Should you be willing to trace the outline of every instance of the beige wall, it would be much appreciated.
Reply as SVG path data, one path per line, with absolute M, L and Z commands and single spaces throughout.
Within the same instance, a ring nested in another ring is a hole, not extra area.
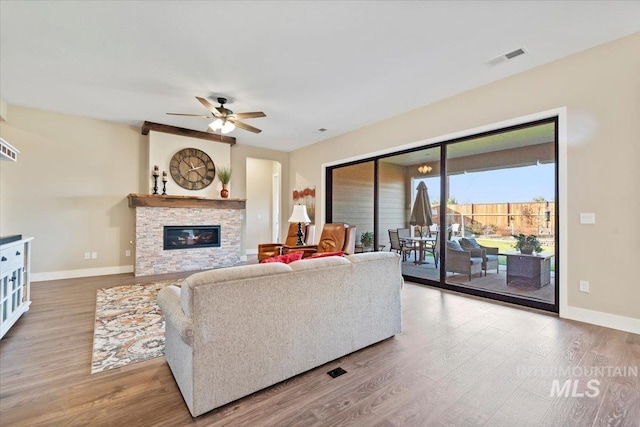
M 100 268 L 129 265 L 133 264 L 133 257 L 125 257 L 125 250 L 134 248 L 129 242 L 134 239 L 134 211 L 127 206 L 127 193 L 139 192 L 143 186 L 140 171 L 144 164 L 146 142 L 139 129 L 124 125 L 25 108 L 9 106 L 9 121 L 0 125 L 0 135 L 21 150 L 17 163 L 2 162 L 0 176 L 0 233 L 33 236 L 32 272 L 45 272 Z M 98 252 L 98 259 L 84 260 L 84 252 Z
M 195 138 L 152 131 L 148 135 L 149 149 L 149 158 L 146 169 L 147 183 L 143 193 L 153 193 L 152 170 L 155 164 L 159 166 L 160 176 L 158 180 L 159 193 L 162 193 L 162 172 L 166 171 L 168 176 L 167 183 L 167 194 L 174 195 L 190 196 L 212 198 L 220 198 L 220 191 L 222 187 L 217 175 L 209 186 L 199 190 L 190 190 L 180 187 L 171 176 L 169 164 L 172 158 L 179 150 L 186 148 L 195 148 L 205 152 L 213 161 L 216 169 L 230 166 L 230 157 L 231 145 Z M 233 194 L 231 181 L 228 187 L 230 194 Z
M 4 100 L 0 99 L 0 121 L 6 121 L 7 119 L 7 105 Z
M 376 151 L 387 151 L 392 148 L 565 106 L 567 110 L 567 193 L 559 200 L 567 207 L 566 229 L 567 246 L 566 283 L 568 306 L 640 319 L 640 292 L 634 267 L 640 257 L 640 232 L 638 216 L 640 209 L 640 174 L 638 166 L 640 155 L 640 32 L 627 37 L 409 112 L 291 153 L 289 176 L 292 181 L 299 175 L 317 186 L 318 212 L 324 212 L 324 197 L 322 183 L 322 164 L 359 156 Z M 596 212 L 597 223 L 592 225 L 579 224 L 579 212 Z M 590 280 L 591 293 L 578 292 L 578 281 Z
M 146 193 L 149 185 L 149 137 L 141 135 L 140 128 L 103 121 L 8 105 L 8 121 L 0 124 L 0 135 L 21 151 L 18 163 L 0 161 L 0 235 L 17 234 L 34 237 L 32 267 L 33 273 L 44 273 L 48 278 L 93 275 L 131 271 L 133 262 L 134 210 L 128 207 L 126 196 L 130 193 Z M 246 157 L 264 158 L 280 162 L 285 172 L 288 164 L 288 153 L 237 144 L 231 148 L 231 164 L 233 171 L 231 186 L 231 197 L 246 198 Z M 84 260 L 84 252 L 98 252 L 98 259 Z M 288 188 L 287 176 L 283 174 L 283 188 Z M 132 250 L 132 257 L 125 257 L 125 250 Z M 169 193 L 174 194 L 172 188 L 169 184 Z

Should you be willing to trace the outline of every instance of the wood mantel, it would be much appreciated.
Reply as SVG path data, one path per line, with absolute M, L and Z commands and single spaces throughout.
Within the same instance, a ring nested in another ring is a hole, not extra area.
M 200 208 L 223 209 L 246 209 L 246 199 L 229 198 L 227 199 L 216 199 L 188 196 L 164 195 L 136 194 L 132 193 L 128 195 L 128 204 L 130 208 L 141 207 L 157 207 L 180 208 Z
M 154 131 L 190 137 L 208 140 L 218 142 L 226 143 L 232 146 L 236 144 L 236 138 L 227 136 L 215 134 L 215 133 L 204 132 L 168 125 L 145 121 L 142 126 L 141 131 L 142 135 L 147 135 L 150 131 Z

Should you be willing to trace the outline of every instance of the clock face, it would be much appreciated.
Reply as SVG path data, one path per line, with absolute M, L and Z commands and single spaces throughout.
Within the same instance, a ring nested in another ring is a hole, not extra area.
M 170 162 L 170 172 L 172 177 L 177 184 L 183 188 L 190 190 L 199 190 L 208 186 L 213 182 L 215 175 L 215 165 L 209 156 L 204 152 L 198 149 L 192 148 L 186 148 L 177 152 L 172 158 Z

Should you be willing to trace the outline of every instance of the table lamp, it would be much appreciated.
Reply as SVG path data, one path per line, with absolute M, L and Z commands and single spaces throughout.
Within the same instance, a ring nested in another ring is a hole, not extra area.
M 307 214 L 306 205 L 294 205 L 293 213 L 292 214 L 288 221 L 290 223 L 298 223 L 297 237 L 297 241 L 296 245 L 300 246 L 304 245 L 302 227 L 302 223 L 306 224 L 311 222 L 311 221 Z

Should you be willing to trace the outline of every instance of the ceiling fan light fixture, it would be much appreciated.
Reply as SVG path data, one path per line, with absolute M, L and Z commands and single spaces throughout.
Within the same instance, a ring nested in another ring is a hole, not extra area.
M 209 127 L 214 131 L 220 130 L 221 133 L 226 134 L 234 130 L 236 126 L 235 125 L 235 124 L 230 122 L 219 118 L 210 123 Z
M 210 130 L 216 131 L 222 128 L 223 124 L 223 123 L 221 119 L 217 119 L 210 123 L 209 126 L 212 129 Z
M 223 125 L 221 127 L 221 132 L 224 134 L 226 134 L 234 130 L 235 128 L 235 124 L 231 123 L 232 122 L 225 121 Z

